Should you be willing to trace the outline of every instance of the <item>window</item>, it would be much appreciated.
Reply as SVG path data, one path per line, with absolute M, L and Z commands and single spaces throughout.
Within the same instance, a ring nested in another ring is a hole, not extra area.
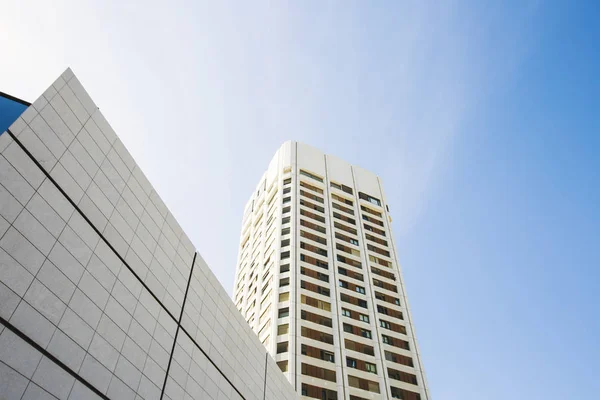
M 288 178 L 284 180 L 283 183 L 285 185 L 290 184 L 291 182 L 291 178 Z
M 278 316 L 278 318 L 284 318 L 289 316 L 289 307 L 284 307 L 286 308 L 279 309 Z
M 289 285 L 289 282 L 290 278 L 288 277 L 289 278 L 284 278 L 280 279 L 280 283 L 279 287 L 284 287 Z
M 286 265 L 281 265 L 280 268 L 280 273 L 284 273 L 289 271 L 289 264 L 284 264 Z
M 282 224 L 286 224 L 290 222 L 291 218 L 290 220 L 290 217 L 286 217 L 282 219 Z
M 312 173 L 305 171 L 301 169 L 299 172 L 301 176 L 302 175 L 303 175 L 318 181 L 321 182 L 323 182 L 323 179 L 317 176 L 312 174 Z
M 323 342 L 329 344 L 333 344 L 333 335 L 329 334 L 316 330 L 315 330 L 302 326 L 301 329 L 301 336 L 304 337 L 315 340 Z
M 288 362 L 286 359 L 285 361 L 281 361 L 277 362 L 277 364 L 282 372 L 287 372 L 288 368 Z
M 334 353 L 305 344 L 301 344 L 301 354 L 311 357 L 323 360 L 329 362 L 334 362 Z
M 288 342 L 280 342 L 282 343 L 277 343 L 277 354 L 279 354 L 283 353 L 288 352 Z
M 391 386 L 391 390 L 392 398 L 404 400 L 421 400 L 421 397 L 419 393 L 417 393 L 403 389 L 398 388 Z
M 279 296 L 279 302 L 289 301 L 289 292 L 284 292 L 286 293 L 280 293 Z
M 269 321 L 261 328 L 258 334 L 259 337 L 262 337 L 264 333 L 268 331 L 269 330 L 271 325 L 270 321 Z
M 290 245 L 290 239 L 286 239 L 281 242 L 281 247 L 285 247 Z
M 391 326 L 389 322 L 382 320 L 380 320 L 380 326 L 387 329 L 391 329 Z
M 362 205 L 360 207 L 362 211 L 364 211 L 371 214 L 375 215 L 379 217 L 382 217 L 382 214 L 379 212 L 371 209 Z
M 313 270 L 309 268 L 301 267 L 301 274 L 315 278 L 325 282 L 329 282 L 329 276 L 320 272 L 314 271 Z
M 285 194 L 290 193 L 291 189 L 290 187 L 287 187 L 283 189 L 283 194 Z
M 304 304 L 327 311 L 331 311 L 331 303 L 327 302 L 309 297 L 310 296 L 301 295 L 301 303 Z
M 365 362 L 365 365 L 366 371 L 372 373 L 377 374 L 377 372 L 376 365 L 371 363 Z
M 323 351 L 323 358 L 325 361 L 332 362 L 332 363 L 335 362 L 334 357 L 334 353 L 329 352 L 327 351 Z
M 342 315 L 344 316 L 351 317 L 351 311 L 347 309 L 342 308 Z
M 303 231 L 305 230 L 300 230 L 300 236 L 311 240 L 324 245 L 328 244 L 326 239 L 314 234 Z
M 328 263 L 324 261 L 322 261 L 318 259 L 304 254 L 300 254 L 300 260 L 307 263 L 326 269 L 328 269 Z
M 301 242 L 300 241 L 300 246 L 301 248 L 315 253 L 322 256 L 326 257 L 329 255 L 328 254 L 327 250 L 312 245 L 307 243 Z
M 350 238 L 350 243 L 357 246 L 359 245 L 359 242 L 357 240 Z
M 300 219 L 300 225 L 303 226 L 307 227 L 321 233 L 326 233 L 326 229 L 323 227 L 318 225 L 304 220 L 305 219 Z
M 330 182 L 330 186 L 343 191 L 349 194 L 353 194 L 353 190 L 349 187 L 345 185 L 341 185 L 333 182 Z
M 301 288 L 329 297 L 330 296 L 330 292 L 329 288 L 327 288 L 302 280 L 301 283 Z
M 372 356 L 374 356 L 374 347 L 347 339 L 344 340 L 346 350 L 347 349 L 360 353 Z
M 379 384 L 378 382 L 370 381 L 365 379 L 359 378 L 352 376 L 348 376 L 348 381 L 350 386 L 364 390 L 376 393 L 380 393 Z
M 324 193 L 322 189 L 319 188 L 309 184 L 303 181 L 301 181 L 300 184 L 300 186 L 307 188 L 320 194 L 322 194 Z
M 375 294 L 376 299 L 379 300 L 394 304 L 399 305 L 400 305 L 400 301 L 398 298 L 394 298 L 390 296 L 387 296 L 384 294 L 376 291 Z
M 291 211 L 291 207 L 289 206 L 285 207 L 282 210 L 282 214 L 283 214 L 287 213 Z M 268 223 L 267 224 L 268 226 Z
M 367 233 L 365 235 L 366 239 L 380 244 L 386 246 L 388 246 L 388 242 L 386 240 L 378 238 L 374 236 Z
M 344 231 L 355 235 L 357 234 L 357 230 L 355 229 L 339 223 L 335 221 L 334 222 L 334 227 Z
M 279 335 L 283 335 L 288 333 L 289 331 L 289 324 L 282 324 L 284 325 L 279 325 L 278 328 L 277 334 Z
M 290 257 L 290 251 L 286 251 L 281 253 L 281 260 L 286 259 Z
M 291 197 L 287 197 L 283 199 L 283 204 L 289 203 L 291 201 Z
M 382 314 L 397 318 L 403 320 L 403 315 L 401 311 L 394 310 L 380 305 L 377 305 L 377 309 L 380 314 Z
M 410 346 L 408 342 L 404 340 L 397 338 L 390 337 L 382 334 L 382 339 L 383 343 L 406 350 L 410 350 Z
M 336 375 L 335 371 L 329 370 L 324 368 L 302 363 L 301 368 L 302 374 L 305 375 L 325 380 L 332 382 L 336 382 Z
M 371 330 L 361 329 L 361 336 L 371 339 L 372 337 Z
M 364 322 L 369 323 L 370 319 L 369 321 L 369 317 L 368 315 L 360 314 L 359 313 L 359 317 L 360 321 Z
M 286 235 L 290 233 L 290 229 L 289 227 L 287 228 L 282 229 L 281 233 L 282 237 L 284 235 Z
M 384 351 L 385 357 L 386 360 L 394 362 L 400 364 L 412 367 L 414 367 L 414 364 L 412 358 L 405 356 L 389 352 L 390 351 Z
M 331 193 L 331 198 L 351 206 L 353 205 L 353 201 L 350 200 L 340 196 L 334 193 Z
M 364 193 L 360 192 L 359 193 L 359 198 L 367 201 L 378 206 L 381 206 L 381 204 L 380 200 L 373 197 Z
M 355 368 L 361 370 L 372 373 L 377 373 L 376 366 L 375 364 L 367 362 L 363 360 L 357 360 L 353 358 L 347 357 L 347 366 L 351 368 Z
M 339 286 L 343 288 L 348 288 L 348 283 L 344 281 L 340 280 L 339 281 Z
M 363 294 L 365 294 L 365 290 L 364 287 L 356 286 L 356 292 Z
M 338 396 L 336 391 L 326 389 L 319 387 L 314 386 L 303 383 L 301 391 L 302 396 L 305 396 L 321 400 L 337 400 Z
M 332 319 L 327 317 L 316 314 L 310 312 L 305 310 L 301 310 L 301 318 L 302 320 L 306 320 L 318 324 L 329 327 L 332 327 Z
M 406 372 L 400 371 L 390 368 L 388 368 L 388 376 L 393 379 L 409 383 L 414 385 L 418 385 L 417 377 L 414 375 Z

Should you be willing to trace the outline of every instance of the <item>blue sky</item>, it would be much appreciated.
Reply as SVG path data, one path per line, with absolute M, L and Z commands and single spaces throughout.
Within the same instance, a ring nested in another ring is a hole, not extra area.
M 381 175 L 394 219 L 395 236 L 431 391 L 435 400 L 600 398 L 597 363 L 600 359 L 600 112 L 600 29 L 597 24 L 598 2 L 509 1 L 505 2 L 230 2 L 52 2 L 36 4 L 24 1 L 0 5 L 4 55 L 0 68 L 0 91 L 33 101 L 64 68 L 71 66 L 229 292 L 232 288 L 242 208 L 277 147 L 287 139 L 300 140 Z

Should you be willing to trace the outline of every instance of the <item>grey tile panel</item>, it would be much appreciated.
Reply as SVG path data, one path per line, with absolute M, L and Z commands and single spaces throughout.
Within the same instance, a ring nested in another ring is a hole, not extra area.
M 196 249 L 72 72 L 68 70 L 11 126 L 9 134 L 0 135 L 0 317 L 0 341 L 5 340 L 12 352 L 0 350 L 0 393 L 14 393 L 17 398 L 83 398 L 150 399 L 154 398 L 233 399 L 297 398 L 294 392 L 241 316 L 200 255 L 190 276 Z

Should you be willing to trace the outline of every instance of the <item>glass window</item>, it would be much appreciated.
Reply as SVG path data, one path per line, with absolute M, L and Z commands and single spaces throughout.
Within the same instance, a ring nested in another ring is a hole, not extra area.
M 277 343 L 277 354 L 279 354 L 284 353 L 288 351 L 288 342 L 280 342 L 282 343 Z
M 374 373 L 376 374 L 377 372 L 376 365 L 371 363 L 365 362 L 366 371 L 369 372 Z
M 287 372 L 288 368 L 288 362 L 286 359 L 285 361 L 281 361 L 277 362 L 277 364 L 282 372 Z
M 279 335 L 283 335 L 288 333 L 289 329 L 289 324 L 282 324 L 284 325 L 279 325 L 278 328 L 277 334 Z
M 300 174 L 308 177 L 318 181 L 321 182 L 323 182 L 323 179 L 313 174 L 303 170 L 300 170 L 299 172 Z
M 279 309 L 278 316 L 278 318 L 284 318 L 289 316 L 289 307 L 284 307 L 286 308 Z

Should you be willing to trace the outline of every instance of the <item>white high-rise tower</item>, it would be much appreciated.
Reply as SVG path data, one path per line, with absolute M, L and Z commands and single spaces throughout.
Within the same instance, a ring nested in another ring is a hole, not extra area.
M 292 384 L 305 398 L 354 400 L 381 399 L 430 400 L 391 230 L 391 220 L 381 181 L 376 175 L 301 143 L 287 142 L 278 150 L 247 204 L 244 213 L 234 291 L 234 302 Z

